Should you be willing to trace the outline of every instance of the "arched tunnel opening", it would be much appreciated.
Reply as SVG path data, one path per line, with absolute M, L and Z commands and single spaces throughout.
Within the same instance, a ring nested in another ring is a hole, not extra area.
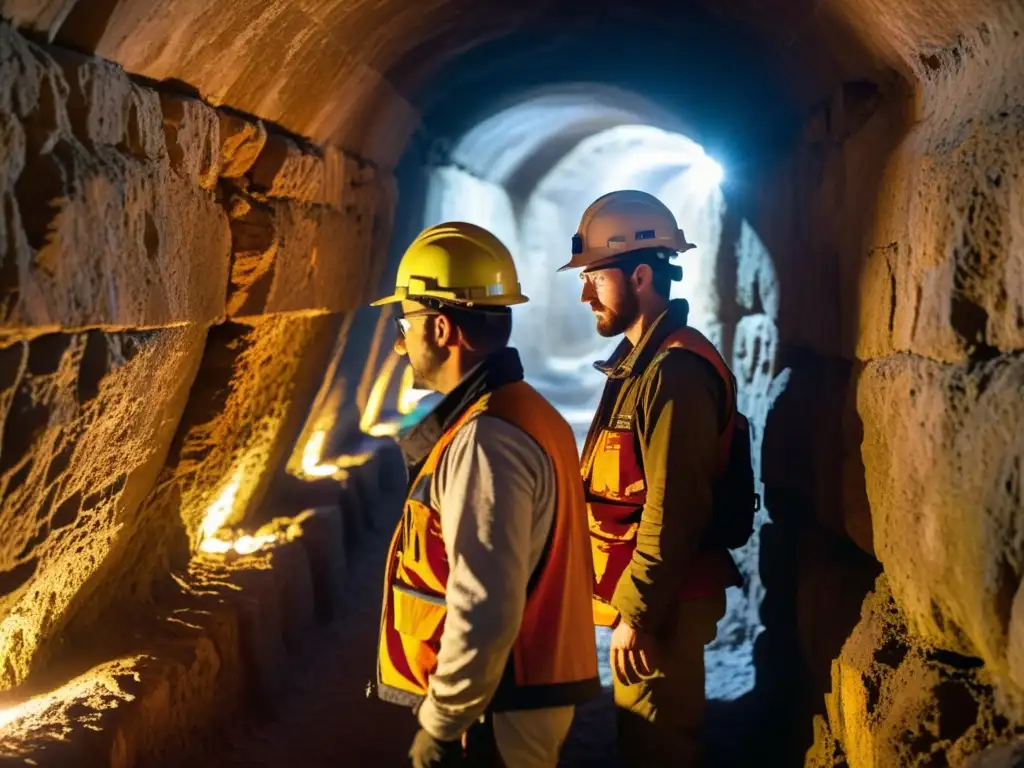
M 582 443 L 604 380 L 591 366 L 617 342 L 598 337 L 576 273 L 557 273 L 584 208 L 614 189 L 644 189 L 668 205 L 695 248 L 679 258 L 691 324 L 710 338 L 738 377 L 740 409 L 750 417 L 755 481 L 763 503 L 750 544 L 733 553 L 744 576 L 706 653 L 707 765 L 1012 766 L 1024 752 L 1020 465 L 1024 449 L 1024 268 L 1019 246 L 1024 13 L 1015 1 L 829 2 L 647 4 L 528 2 L 514 8 L 445 0 L 418 5 L 282 2 L 259 9 L 210 2 L 0 2 L 0 756 L 16 765 L 403 765 L 417 724 L 409 712 L 366 695 L 375 671 L 385 552 L 408 487 L 394 438 L 427 414 L 439 395 L 415 389 L 406 360 L 395 352 L 393 314 L 366 305 L 392 286 L 402 252 L 424 227 L 456 219 L 491 229 L 513 252 L 529 303 L 513 309 L 513 338 L 529 381 L 560 411 Z M 616 765 L 608 665 L 602 661 L 605 698 L 578 709 L 561 764 Z

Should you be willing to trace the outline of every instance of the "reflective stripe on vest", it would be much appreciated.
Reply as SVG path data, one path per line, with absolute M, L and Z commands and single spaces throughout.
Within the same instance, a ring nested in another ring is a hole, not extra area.
M 634 430 L 615 430 L 602 427 L 582 465 L 582 473 L 587 492 L 587 509 L 594 566 L 593 620 L 600 626 L 613 626 L 618 615 L 610 603 L 620 579 L 627 570 L 637 543 L 637 536 L 647 488 Z M 726 427 L 719 438 L 717 471 L 721 474 L 725 469 L 735 424 L 736 405 L 734 380 L 724 360 L 712 343 L 697 330 L 687 326 L 670 334 L 659 347 L 659 353 L 674 348 L 684 348 L 699 355 L 713 365 L 723 380 L 729 409 Z M 731 583 L 732 571 L 727 552 L 698 552 L 685 575 L 677 597 L 683 599 L 709 596 Z
M 494 711 L 560 706 L 581 703 L 601 694 L 590 603 L 592 572 L 582 486 L 579 482 L 576 443 L 570 427 L 551 405 L 523 381 L 503 386 L 474 403 L 435 444 L 413 484 L 388 552 L 378 656 L 378 691 L 381 699 L 413 706 L 427 694 L 429 679 L 436 667 L 446 613 L 445 592 L 449 571 L 438 511 L 430 508 L 430 488 L 434 471 L 458 429 L 480 414 L 495 416 L 520 427 L 538 443 L 552 462 L 556 484 L 556 509 L 548 545 L 531 580 L 519 633 L 512 649 L 505 676 L 489 706 Z

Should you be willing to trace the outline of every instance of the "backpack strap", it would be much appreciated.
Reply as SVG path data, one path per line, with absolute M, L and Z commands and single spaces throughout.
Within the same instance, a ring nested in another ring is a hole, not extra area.
M 718 473 L 724 472 L 729 455 L 733 434 L 736 427 L 738 411 L 737 402 L 737 387 L 735 377 L 722 356 L 712 342 L 696 329 L 689 326 L 683 326 L 667 336 L 660 346 L 654 362 L 671 349 L 684 349 L 700 356 L 712 365 L 718 373 L 723 382 L 727 399 L 726 424 L 720 436 L 718 448 Z

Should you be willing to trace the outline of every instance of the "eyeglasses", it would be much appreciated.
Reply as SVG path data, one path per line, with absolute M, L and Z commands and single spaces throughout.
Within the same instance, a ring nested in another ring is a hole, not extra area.
M 607 273 L 605 269 L 588 272 L 580 272 L 580 280 L 594 288 L 599 288 L 604 283 L 607 278 Z
M 394 318 L 399 338 L 404 339 L 406 334 L 411 326 L 408 318 L 420 316 L 427 316 L 441 314 L 437 310 L 427 309 L 422 310 L 417 310 L 407 313 L 402 316 Z

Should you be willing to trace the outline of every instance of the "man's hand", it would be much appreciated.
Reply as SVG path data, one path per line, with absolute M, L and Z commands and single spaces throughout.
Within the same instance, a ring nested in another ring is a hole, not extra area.
M 441 741 L 436 739 L 425 730 L 420 728 L 415 736 L 409 752 L 411 763 L 414 768 L 447 768 L 460 765 L 462 761 L 463 750 L 462 741 Z
M 613 673 L 620 682 L 625 685 L 639 683 L 643 678 L 652 676 L 657 664 L 653 640 L 650 636 L 635 630 L 624 622 L 619 621 L 612 634 L 610 645 L 610 661 Z

